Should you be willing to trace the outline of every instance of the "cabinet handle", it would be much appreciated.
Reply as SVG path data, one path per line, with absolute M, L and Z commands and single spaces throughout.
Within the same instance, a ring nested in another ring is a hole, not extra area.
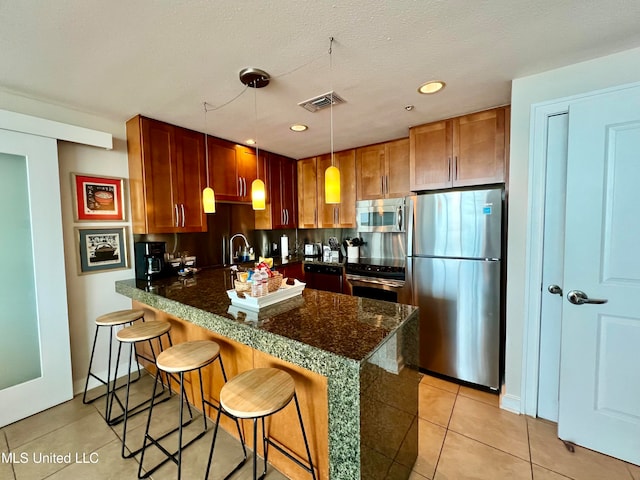
M 178 205 L 176 204 L 174 204 L 175 222 L 175 226 L 178 227 L 179 227 L 179 222 Z
M 244 177 L 242 177 L 243 187 L 243 194 L 242 194 L 245 198 L 247 195 L 246 178 Z
M 242 197 L 242 177 L 238 177 L 238 196 Z
M 389 194 L 388 177 L 389 176 L 385 176 L 385 185 L 386 193 Z
M 286 213 L 286 224 L 289 225 L 289 214 L 288 209 L 285 209 Z
M 448 157 L 448 181 L 451 181 L 451 157 Z
M 181 208 L 182 218 L 182 227 L 185 227 L 185 213 L 184 204 L 180 204 Z
M 454 180 L 457 180 L 458 178 L 458 160 L 456 155 L 454 158 L 454 165 L 455 169 Z
M 283 213 L 284 219 L 283 224 L 286 225 L 288 224 L 288 219 L 287 210 L 285 209 L 283 209 Z
M 384 176 L 381 176 L 381 193 L 383 194 L 385 193 Z

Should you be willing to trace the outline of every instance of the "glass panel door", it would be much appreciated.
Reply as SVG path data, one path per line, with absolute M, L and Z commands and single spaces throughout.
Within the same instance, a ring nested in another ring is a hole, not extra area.
M 2 261 L 0 280 L 0 302 L 3 312 L 0 318 L 0 364 L 12 367 L 0 369 L 0 390 L 40 377 L 41 373 L 41 360 L 35 284 L 29 191 L 27 173 L 27 159 L 23 156 L 0 153 L 0 205 L 6 206 L 0 210 L 0 249 Z

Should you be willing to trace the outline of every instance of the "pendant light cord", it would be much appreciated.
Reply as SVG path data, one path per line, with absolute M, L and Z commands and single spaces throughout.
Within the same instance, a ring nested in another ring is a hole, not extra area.
M 208 147 L 207 132 L 208 128 L 207 121 L 207 101 L 203 102 L 205 122 L 205 152 L 206 180 L 206 184 L 208 188 L 209 186 L 209 168 Z
M 258 124 L 257 101 L 257 88 L 254 87 L 254 105 L 255 127 L 255 135 L 256 157 L 256 178 L 260 179 L 259 178 L 259 156 L 258 133 Z
M 332 45 L 335 37 L 330 37 L 329 53 L 330 67 L 330 81 L 331 85 L 330 104 L 330 130 L 331 152 L 331 166 L 335 166 L 334 163 L 334 148 L 333 125 L 333 94 L 334 88 L 333 90 L 332 55 Z

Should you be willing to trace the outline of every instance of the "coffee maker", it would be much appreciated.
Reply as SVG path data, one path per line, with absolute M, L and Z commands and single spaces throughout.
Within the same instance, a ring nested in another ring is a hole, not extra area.
M 164 259 L 166 248 L 165 242 L 135 242 L 135 262 L 136 278 L 140 280 L 145 280 L 147 281 L 164 276 L 166 272 Z

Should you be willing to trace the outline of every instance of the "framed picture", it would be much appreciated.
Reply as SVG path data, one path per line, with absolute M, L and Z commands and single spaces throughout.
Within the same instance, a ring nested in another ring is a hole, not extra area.
M 74 201 L 74 213 L 76 221 L 125 221 L 124 200 L 124 179 L 113 177 L 100 177 L 76 173 L 72 173 L 72 181 L 75 194 L 73 195 Z
M 77 245 L 79 274 L 95 273 L 112 270 L 124 269 L 128 268 L 128 251 L 127 247 L 128 231 L 128 227 L 101 228 L 95 227 L 90 227 L 86 228 L 75 228 Z

